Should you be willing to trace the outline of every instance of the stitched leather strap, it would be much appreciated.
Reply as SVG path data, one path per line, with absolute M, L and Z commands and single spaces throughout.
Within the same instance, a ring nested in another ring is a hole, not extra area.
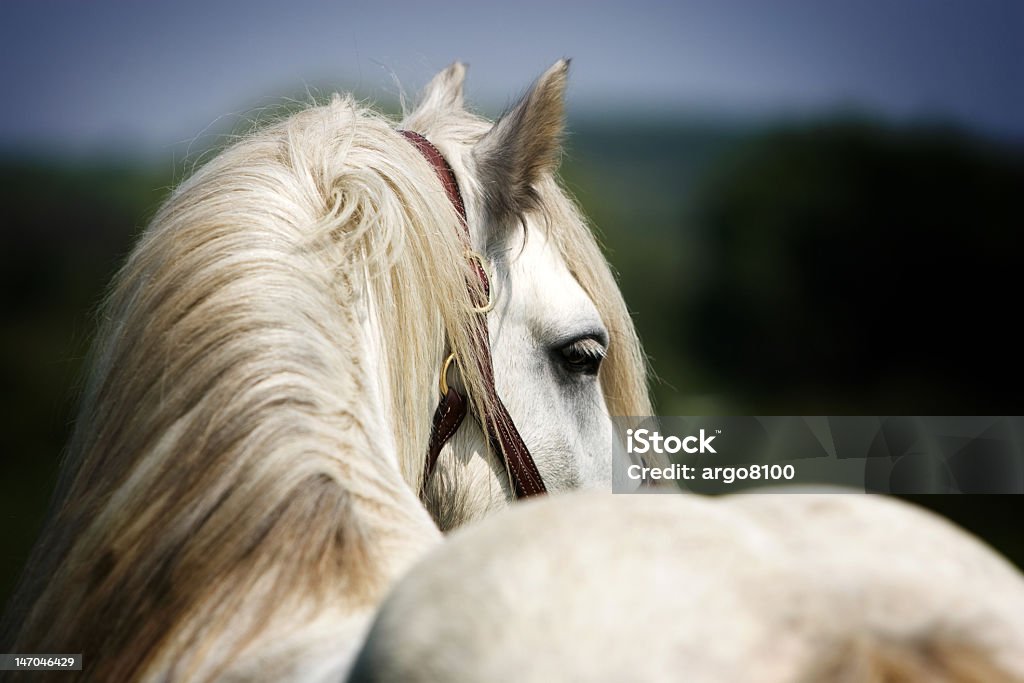
M 440 401 L 434 413 L 431 436 L 425 463 L 423 485 L 424 489 L 435 467 L 442 448 L 458 429 L 467 413 L 467 407 L 465 398 L 453 388 L 449 387 L 447 392 Z
M 471 335 L 475 342 L 476 362 L 485 382 L 491 413 L 481 417 L 481 424 L 494 451 L 502 456 L 511 476 L 515 497 L 522 498 L 546 493 L 546 487 L 531 455 L 506 408 L 497 393 L 495 385 L 486 316 L 482 314 L 476 316 Z M 434 414 L 433 427 L 426 460 L 423 484 L 424 488 L 432 473 L 441 449 L 457 430 L 466 413 L 468 401 L 450 386 L 447 393 L 440 401 Z M 453 170 L 439 150 L 423 136 L 415 132 L 402 130 L 401 134 L 415 146 L 433 167 L 459 217 L 467 249 L 472 247 L 464 202 Z M 475 258 L 470 258 L 473 268 L 481 282 L 484 300 L 474 302 L 482 307 L 490 296 L 490 283 L 482 264 Z M 471 292 L 476 293 L 480 290 L 470 286 Z

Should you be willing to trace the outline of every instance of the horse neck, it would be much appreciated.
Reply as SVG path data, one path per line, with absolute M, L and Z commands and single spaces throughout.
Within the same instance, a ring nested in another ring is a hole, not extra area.
M 223 154 L 175 193 L 130 257 L 113 290 L 69 459 L 72 478 L 33 560 L 53 580 L 31 589 L 32 613 L 20 629 L 23 652 L 74 644 L 90 652 L 97 668 L 115 679 L 145 666 L 150 672 L 166 656 L 203 661 L 205 648 L 239 648 L 239 637 L 265 644 L 303 630 L 305 617 L 326 605 L 339 605 L 351 616 L 377 601 L 393 580 L 440 535 L 401 473 L 400 428 L 385 378 L 395 374 L 386 362 L 396 337 L 378 324 L 385 294 L 368 285 L 374 305 L 361 323 L 356 305 L 338 283 L 338 269 L 356 253 L 342 237 L 321 249 L 310 249 L 310 241 L 344 232 L 353 214 L 332 203 L 336 196 L 360 196 L 360 188 L 337 188 L 350 170 L 342 161 L 390 131 L 341 102 L 265 131 Z M 230 633 L 224 607 L 230 604 L 243 634 Z M 281 159 L 282 139 L 289 139 L 292 159 Z M 149 601 L 150 594 L 177 596 L 174 601 Z M 365 168 L 367 155 L 349 161 Z M 361 277 L 349 269 L 349 284 Z

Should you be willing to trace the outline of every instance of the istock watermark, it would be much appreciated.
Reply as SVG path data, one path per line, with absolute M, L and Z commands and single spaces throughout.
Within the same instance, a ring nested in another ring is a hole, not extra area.
M 812 416 L 766 417 L 738 416 L 671 416 L 614 418 L 614 490 L 618 493 L 646 492 L 674 487 L 682 491 L 713 494 L 755 490 L 796 492 L 838 487 L 850 492 L 911 493 L 1024 493 L 1024 416 L 923 417 L 919 416 Z
M 688 453 L 717 453 L 711 444 L 716 436 L 706 436 L 705 430 L 701 429 L 698 435 L 692 435 L 681 438 L 674 435 L 664 437 L 657 431 L 640 428 L 640 429 L 626 429 L 627 447 L 627 453 L 643 454 L 648 452 L 674 454 L 682 451 Z

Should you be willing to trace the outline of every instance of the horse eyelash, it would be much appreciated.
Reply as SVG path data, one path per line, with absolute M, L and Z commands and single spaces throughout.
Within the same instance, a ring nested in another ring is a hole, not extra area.
M 597 340 L 591 337 L 587 337 L 578 340 L 565 347 L 566 351 L 571 350 L 595 360 L 604 359 L 607 355 L 607 349 Z

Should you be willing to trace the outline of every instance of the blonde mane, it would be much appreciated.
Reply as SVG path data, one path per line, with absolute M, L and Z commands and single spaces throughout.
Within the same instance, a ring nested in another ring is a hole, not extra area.
M 326 612 L 372 609 L 387 586 L 439 532 L 414 493 L 420 486 L 440 359 L 449 345 L 458 357 L 471 357 L 469 271 L 455 213 L 430 166 L 387 119 L 346 98 L 338 97 L 239 140 L 182 184 L 159 211 L 116 278 L 106 304 L 79 413 L 48 523 L 31 559 L 8 621 L 10 652 L 84 652 L 87 678 L 122 681 L 155 675 L 210 680 L 226 674 L 243 653 L 271 647 Z M 645 365 L 630 318 L 600 249 L 574 205 L 550 179 L 539 188 L 552 239 L 607 324 L 612 343 L 600 377 L 611 414 L 648 414 Z M 488 127 L 481 119 L 429 116 L 405 122 L 428 136 L 475 139 Z M 387 380 L 375 377 L 365 358 L 367 316 L 378 316 Z M 487 395 L 474 364 L 464 364 L 462 378 L 474 403 Z

